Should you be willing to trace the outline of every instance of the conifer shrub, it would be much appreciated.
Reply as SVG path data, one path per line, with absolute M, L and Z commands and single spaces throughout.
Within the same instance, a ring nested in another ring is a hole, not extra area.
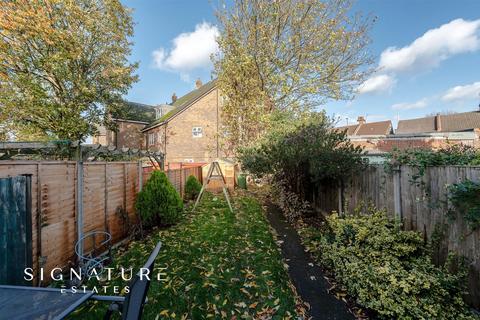
M 192 175 L 190 175 L 187 179 L 184 190 L 184 196 L 185 200 L 192 200 L 196 198 L 200 192 L 202 187 L 202 186 L 196 177 Z
M 138 193 L 135 205 L 137 211 L 142 219 L 143 223 L 148 226 L 157 225 L 171 225 L 177 222 L 182 214 L 183 204 L 181 198 L 174 187 L 170 182 L 164 172 L 156 170 L 155 169 L 140 193 Z

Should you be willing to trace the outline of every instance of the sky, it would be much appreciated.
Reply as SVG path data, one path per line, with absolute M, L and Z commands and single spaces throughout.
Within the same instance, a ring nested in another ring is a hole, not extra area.
M 338 125 L 355 123 L 358 116 L 365 116 L 368 122 L 392 120 L 394 127 L 399 119 L 409 119 L 441 112 L 461 112 L 478 110 L 480 101 L 480 0 L 358 0 L 352 10 L 377 17 L 370 33 L 371 41 L 370 51 L 375 60 L 376 71 L 366 82 L 359 86 L 355 99 L 351 101 L 329 101 L 317 109 L 325 109 L 329 115 L 338 119 Z M 133 9 L 135 28 L 131 61 L 139 62 L 139 81 L 133 85 L 126 98 L 131 101 L 149 104 L 170 103 L 173 92 L 180 96 L 194 89 L 195 80 L 199 78 L 205 83 L 211 79 L 212 66 L 209 56 L 218 50 L 215 39 L 219 32 L 214 11 L 220 0 L 123 0 L 124 5 Z

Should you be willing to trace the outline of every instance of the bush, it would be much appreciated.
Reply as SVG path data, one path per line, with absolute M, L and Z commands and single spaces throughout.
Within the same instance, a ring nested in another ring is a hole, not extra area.
M 359 304 L 377 312 L 380 318 L 397 319 L 474 319 L 462 299 L 463 288 L 460 284 L 466 274 L 454 275 L 442 268 L 433 265 L 423 244 L 423 239 L 419 233 L 411 231 L 403 231 L 400 224 L 389 221 L 383 212 L 376 212 L 369 215 L 358 215 L 343 217 L 334 214 L 327 219 L 329 231 L 322 233 L 312 228 L 303 230 L 307 245 L 321 260 L 326 267 L 334 271 L 336 279 L 351 296 L 356 298 Z
M 202 187 L 202 186 L 196 177 L 192 175 L 190 175 L 187 179 L 184 190 L 184 196 L 186 200 L 192 200 L 196 198 L 200 192 Z
M 179 195 L 164 173 L 156 170 L 154 171 L 141 192 L 138 193 L 135 205 L 137 211 L 140 215 L 144 223 L 148 225 L 160 224 L 163 225 L 171 225 L 178 221 L 183 209 L 183 203 Z
M 303 200 L 311 200 L 312 196 L 316 189 L 326 181 L 331 184 L 339 182 L 364 167 L 363 149 L 352 144 L 344 131 L 333 130 L 331 120 L 323 113 L 312 113 L 310 117 L 303 119 L 289 119 L 288 124 L 281 122 L 266 134 L 262 140 L 253 146 L 239 150 L 238 158 L 242 164 L 242 168 L 259 177 L 267 175 L 273 175 L 273 183 L 282 184 L 289 191 L 296 193 Z

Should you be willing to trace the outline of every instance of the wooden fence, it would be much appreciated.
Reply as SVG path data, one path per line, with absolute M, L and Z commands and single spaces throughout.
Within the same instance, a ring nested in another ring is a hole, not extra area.
M 354 174 L 348 182 L 342 187 L 321 186 L 315 195 L 314 204 L 316 208 L 324 212 L 329 212 L 333 210 L 350 212 L 359 206 L 372 204 L 380 209 L 385 209 L 390 217 L 398 217 L 403 220 L 405 229 L 418 231 L 422 233 L 425 239 L 429 240 L 434 232 L 441 237 L 441 241 L 436 246 L 433 259 L 436 263 L 441 264 L 445 262 L 448 252 L 452 252 L 468 258 L 471 262 L 469 275 L 467 300 L 477 308 L 480 308 L 480 230 L 472 231 L 458 212 L 454 213 L 454 217 L 448 217 L 447 212 L 451 205 L 448 200 L 447 186 L 468 179 L 475 181 L 480 181 L 480 167 L 445 166 L 441 167 L 429 167 L 421 178 L 414 179 L 419 170 L 413 167 L 403 166 L 396 168 L 392 171 L 380 166 L 371 166 L 366 170 Z
M 113 243 L 117 243 L 129 236 L 129 232 L 139 222 L 134 207 L 135 197 L 150 175 L 149 171 L 145 173 L 140 163 L 134 162 L 89 162 L 81 163 L 70 161 L 0 161 L 0 178 L 24 175 L 31 175 L 32 257 L 34 273 L 38 274 L 41 267 L 46 275 L 54 268 L 72 265 L 76 262 L 74 248 L 79 232 L 87 233 L 96 230 L 107 231 L 112 234 Z M 169 178 L 181 194 L 187 176 L 194 173 L 201 182 L 201 168 L 187 168 L 167 171 Z M 87 242 L 85 250 L 88 251 L 90 245 Z M 81 230 L 78 225 L 83 225 Z

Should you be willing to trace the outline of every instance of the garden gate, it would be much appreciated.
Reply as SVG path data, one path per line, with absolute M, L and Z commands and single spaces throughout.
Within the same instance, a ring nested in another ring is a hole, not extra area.
M 32 268 L 32 233 L 31 210 L 31 177 L 26 175 L 0 179 L 0 284 L 24 284 L 23 271 L 26 267 Z

